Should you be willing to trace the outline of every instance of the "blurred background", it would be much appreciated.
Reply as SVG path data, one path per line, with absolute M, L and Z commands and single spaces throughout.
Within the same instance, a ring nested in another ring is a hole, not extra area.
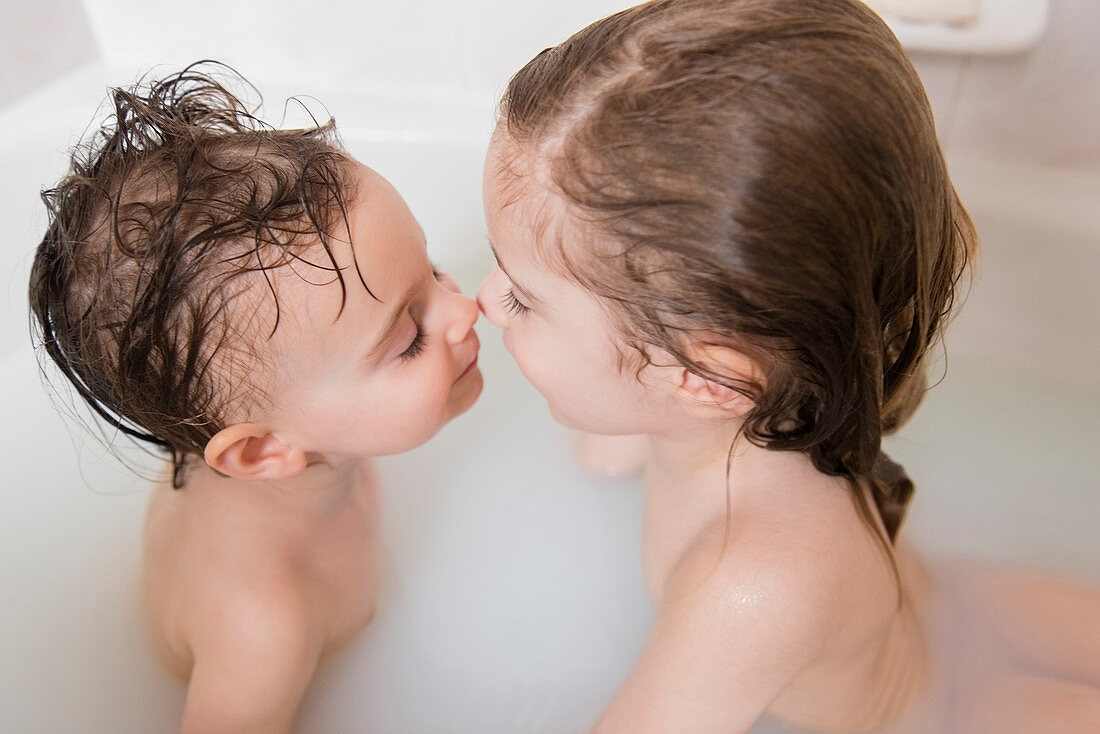
M 480 167 L 500 91 L 515 68 L 585 24 L 631 4 L 620 0 L 317 0 L 307 3 L 284 0 L 0 0 L 0 218 L 6 227 L 0 257 L 0 452 L 10 472 L 0 496 L 0 731 L 149 732 L 173 728 L 183 691 L 160 671 L 144 646 L 135 586 L 146 483 L 121 467 L 97 442 L 58 416 L 39 380 L 27 337 L 26 286 L 30 257 L 46 223 L 38 195 L 64 172 L 67 148 L 86 130 L 108 87 L 167 72 L 204 57 L 233 65 L 262 91 L 271 123 L 301 118 L 302 108 L 283 102 L 296 94 L 315 113 L 334 115 L 350 151 L 397 184 L 428 233 L 430 251 L 471 292 L 490 265 L 480 206 Z M 1100 45 L 1100 4 L 1094 0 L 963 0 L 976 13 L 962 26 L 889 18 L 925 82 L 954 179 L 983 241 L 976 276 L 933 376 L 940 381 L 912 422 L 887 447 L 918 482 L 906 533 L 929 554 L 1006 562 L 1100 583 L 1100 430 Z M 502 351 L 497 334 L 481 325 L 486 392 L 476 407 L 427 446 L 383 463 L 384 476 L 395 489 L 387 507 L 396 582 L 384 611 L 365 637 L 321 671 L 302 715 L 306 732 L 560 732 L 574 730 L 610 695 L 633 658 L 649 621 L 638 569 L 639 493 L 635 482 L 601 483 L 582 477 L 569 462 L 569 441 Z M 921 0 L 879 0 L 879 9 L 918 8 Z

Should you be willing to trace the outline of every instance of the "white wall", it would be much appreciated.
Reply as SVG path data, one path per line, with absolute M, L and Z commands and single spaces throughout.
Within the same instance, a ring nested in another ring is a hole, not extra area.
M 29 92 L 46 81 L 96 57 L 96 45 L 79 0 L 0 0 L 0 109 L 12 100 Z
M 413 90 L 435 96 L 474 96 L 491 99 L 515 69 L 536 51 L 560 40 L 584 24 L 631 4 L 622 0 L 565 0 L 561 2 L 531 2 L 499 0 L 319 0 L 309 3 L 286 0 L 192 0 L 186 4 L 164 0 L 84 0 L 106 60 L 113 65 L 137 68 L 159 62 L 179 63 L 205 56 L 226 60 L 248 76 L 302 80 L 314 84 L 326 79 L 356 88 Z

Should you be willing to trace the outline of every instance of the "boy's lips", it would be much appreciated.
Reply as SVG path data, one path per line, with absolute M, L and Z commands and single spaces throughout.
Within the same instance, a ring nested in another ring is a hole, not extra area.
M 480 348 L 480 344 L 475 334 L 472 339 L 473 345 L 473 354 L 471 360 L 462 372 L 455 378 L 454 382 L 456 383 L 470 373 L 476 366 L 478 362 L 478 357 Z
M 476 353 L 470 363 L 460 375 L 456 378 L 455 382 L 459 381 L 469 373 L 475 368 L 478 362 L 478 357 Z

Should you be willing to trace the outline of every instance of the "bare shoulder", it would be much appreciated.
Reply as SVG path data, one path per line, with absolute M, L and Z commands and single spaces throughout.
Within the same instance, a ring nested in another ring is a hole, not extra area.
M 738 635 L 748 632 L 774 652 L 788 644 L 794 657 L 813 657 L 817 642 L 823 640 L 842 619 L 846 602 L 843 594 L 845 569 L 837 557 L 823 550 L 813 537 L 781 535 L 772 527 L 762 527 L 752 522 L 738 524 L 730 529 L 722 518 L 707 526 L 685 550 L 670 574 L 664 598 L 665 605 L 696 606 L 727 634 Z
M 672 731 L 712 732 L 746 732 L 790 683 L 825 654 L 831 638 L 843 619 L 843 602 L 830 583 L 834 572 L 814 564 L 813 544 L 806 540 L 776 538 L 774 533 L 749 521 L 728 529 L 721 517 L 697 535 L 678 559 L 667 579 L 654 625 L 638 662 L 597 726 L 596 732 L 644 734 Z
M 695 537 L 673 567 L 665 591 L 666 603 L 693 604 L 711 608 L 711 617 L 732 635 L 751 628 L 753 636 L 777 650 L 789 649 L 791 665 L 809 664 L 820 654 L 852 645 L 880 633 L 896 617 L 899 581 L 889 552 L 860 517 L 846 487 L 833 492 L 827 487 L 815 488 L 801 507 L 794 501 L 751 507 L 729 519 L 717 517 Z
M 178 583 L 187 584 L 180 592 L 186 637 L 191 644 L 203 639 L 233 636 L 241 645 L 253 639 L 258 643 L 277 642 L 286 637 L 296 637 L 313 623 L 310 581 L 292 558 L 292 549 L 271 541 L 258 531 L 246 532 L 236 537 L 223 537 L 196 544 Z
M 685 543 L 662 580 L 656 620 L 639 660 L 596 728 L 598 732 L 644 734 L 674 731 L 727 733 L 748 731 L 757 719 L 789 691 L 807 693 L 812 701 L 830 701 L 837 672 L 888 627 L 896 612 L 897 590 L 889 556 L 857 513 L 851 493 L 843 482 L 808 470 L 789 474 L 790 483 L 749 490 L 736 496 L 728 514 L 718 511 Z
M 322 651 L 323 633 L 310 611 L 310 600 L 301 585 L 277 582 L 271 576 L 250 582 L 239 578 L 236 585 L 223 575 L 218 582 L 209 583 L 192 599 L 184 634 L 193 660 L 184 715 L 184 731 L 289 731 L 300 700 L 308 685 Z
M 279 637 L 292 637 L 309 623 L 310 602 L 308 581 L 296 564 L 293 550 L 279 532 L 271 532 L 257 516 L 223 504 L 211 508 L 196 502 L 182 502 L 171 510 L 170 522 L 157 522 L 152 513 L 147 522 L 144 580 L 153 621 L 176 656 L 187 662 L 196 661 L 202 648 L 222 648 L 228 641 L 236 645 L 281 641 Z

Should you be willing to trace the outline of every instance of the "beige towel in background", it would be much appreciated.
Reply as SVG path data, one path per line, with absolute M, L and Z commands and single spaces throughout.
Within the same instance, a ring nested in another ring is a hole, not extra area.
M 934 24 L 965 25 L 972 23 L 978 18 L 980 0 L 863 0 L 867 5 L 882 15 L 913 22 Z

